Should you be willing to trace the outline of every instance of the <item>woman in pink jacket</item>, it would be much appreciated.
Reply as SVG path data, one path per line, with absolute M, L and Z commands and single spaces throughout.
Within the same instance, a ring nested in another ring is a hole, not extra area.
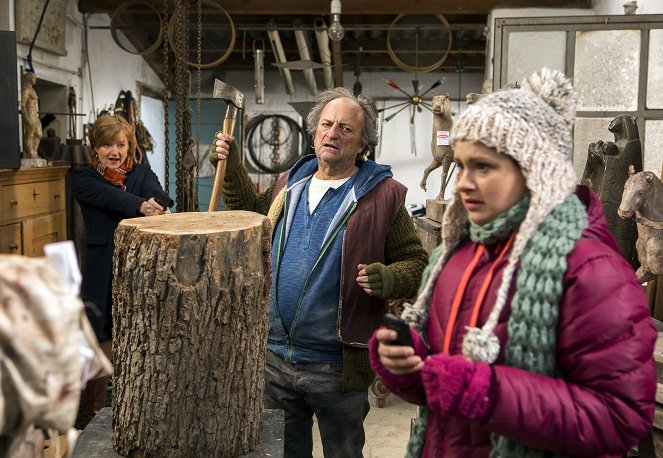
M 496 92 L 480 100 L 461 115 L 451 134 L 459 173 L 455 193 L 444 216 L 441 244 L 432 254 L 416 303 L 406 308 L 402 316 L 409 324 L 414 346 L 390 345 L 398 333 L 388 329 L 377 330 L 370 343 L 371 365 L 388 388 L 403 399 L 423 406 L 409 443 L 407 457 L 449 457 L 622 456 L 650 431 L 655 405 L 656 377 L 652 354 L 656 336 L 643 291 L 607 229 L 599 200 L 588 188 L 576 185 L 577 179 L 571 159 L 576 95 L 571 83 L 559 72 L 544 69 L 528 78 L 521 89 Z

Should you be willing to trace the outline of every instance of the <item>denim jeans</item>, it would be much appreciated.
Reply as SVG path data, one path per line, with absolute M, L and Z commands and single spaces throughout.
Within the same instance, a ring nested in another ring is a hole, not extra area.
M 291 364 L 269 351 L 267 353 L 265 379 L 265 408 L 285 410 L 285 458 L 311 458 L 313 446 L 312 434 L 313 414 L 316 415 L 325 458 L 361 458 L 365 439 L 363 422 L 370 409 L 367 390 L 342 392 L 341 387 L 342 364 Z

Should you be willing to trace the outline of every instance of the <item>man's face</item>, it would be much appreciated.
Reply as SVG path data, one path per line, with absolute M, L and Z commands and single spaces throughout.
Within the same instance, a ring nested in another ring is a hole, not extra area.
M 314 142 L 314 149 L 319 161 L 335 167 L 354 165 L 357 156 L 363 148 L 361 141 L 361 136 L 364 126 L 364 113 L 362 107 L 352 99 L 345 97 L 330 101 L 322 111 L 315 135 Z

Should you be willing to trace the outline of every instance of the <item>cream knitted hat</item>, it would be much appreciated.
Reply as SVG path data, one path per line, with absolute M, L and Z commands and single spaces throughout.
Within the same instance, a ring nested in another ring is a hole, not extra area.
M 451 139 L 452 144 L 461 140 L 481 143 L 513 158 L 519 165 L 526 179 L 526 185 L 531 195 L 529 208 L 516 236 L 498 292 L 496 303 L 487 321 L 481 329 L 471 327 L 466 334 L 463 343 L 463 352 L 468 359 L 492 363 L 499 355 L 499 343 L 493 331 L 506 301 L 508 289 L 518 261 L 532 235 L 547 215 L 568 196 L 574 192 L 577 178 L 571 158 L 573 147 L 572 129 L 574 121 L 577 96 L 571 82 L 559 71 L 543 69 L 526 79 L 521 88 L 495 92 L 481 99 L 466 110 L 452 128 Z M 446 255 L 459 242 L 462 230 L 467 225 L 468 216 L 456 191 L 444 215 L 442 225 L 442 248 Z M 427 290 L 431 289 L 446 256 L 443 255 L 431 274 L 417 302 L 425 300 Z

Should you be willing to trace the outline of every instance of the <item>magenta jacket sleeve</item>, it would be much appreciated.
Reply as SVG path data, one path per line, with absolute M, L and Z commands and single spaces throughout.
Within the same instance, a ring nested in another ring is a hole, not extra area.
M 489 430 L 509 437 L 530 446 L 571 455 L 586 456 L 620 455 L 625 453 L 651 429 L 655 404 L 656 376 L 652 355 L 657 333 L 650 318 L 646 298 L 629 265 L 617 254 L 608 253 L 596 240 L 581 240 L 583 248 L 569 255 L 569 268 L 565 277 L 565 292 L 560 309 L 558 326 L 557 379 L 506 366 L 494 366 L 496 389 L 492 414 L 484 425 Z
M 379 343 L 375 336 L 376 330 L 369 341 L 369 358 L 373 369 L 386 387 L 393 393 L 408 402 L 419 405 L 426 405 L 426 397 L 421 375 L 421 371 L 419 371 L 404 375 L 397 375 L 392 373 L 386 368 L 382 364 L 379 359 L 378 348 Z M 410 331 L 414 345 L 415 353 L 425 360 L 429 353 L 428 349 L 424 341 L 414 329 L 410 327 Z

